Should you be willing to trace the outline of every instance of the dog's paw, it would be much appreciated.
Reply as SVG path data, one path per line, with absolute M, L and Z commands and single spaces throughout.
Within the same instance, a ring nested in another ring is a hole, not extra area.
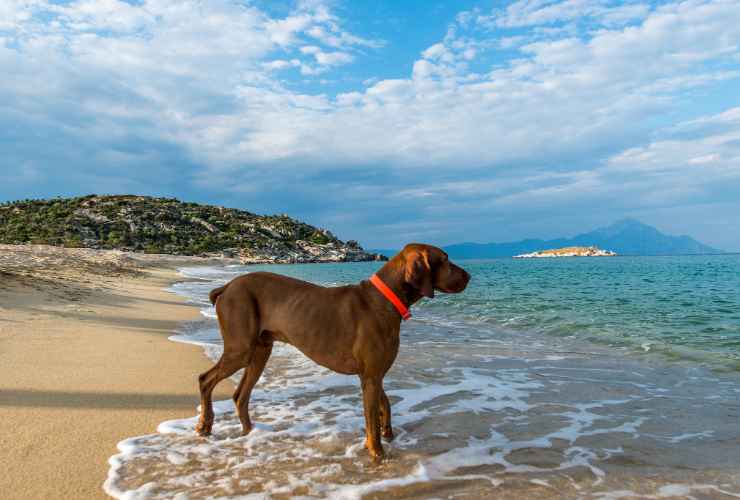
M 366 438 L 365 446 L 369 454 L 373 464 L 377 465 L 381 463 L 385 455 L 382 445 L 377 446 L 373 445 L 372 441 Z
M 195 432 L 199 435 L 203 437 L 209 436 L 211 434 L 212 426 L 212 422 L 208 422 L 200 421 L 195 428 Z
M 391 441 L 393 440 L 395 436 L 391 427 L 386 427 L 382 429 L 382 433 L 381 434 L 383 438 L 390 442 Z
M 374 465 L 380 465 L 383 461 L 385 457 L 385 453 L 384 453 L 381 448 L 381 452 L 374 453 L 370 450 L 370 457 L 373 464 Z

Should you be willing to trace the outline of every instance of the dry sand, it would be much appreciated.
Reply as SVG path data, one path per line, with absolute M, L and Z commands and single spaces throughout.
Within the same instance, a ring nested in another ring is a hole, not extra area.
M 116 453 L 116 444 L 124 438 L 153 432 L 162 420 L 191 416 L 198 402 L 196 382 L 198 374 L 211 366 L 200 348 L 172 342 L 167 339 L 179 322 L 197 318 L 199 310 L 162 289 L 177 279 L 176 266 L 205 262 L 196 259 L 130 255 L 119 252 L 63 249 L 40 246 L 17 247 L 0 244 L 0 418 L 4 424 L 0 436 L 0 497 L 7 499 L 60 498 L 107 498 L 101 487 L 108 470 L 107 458 Z M 233 387 L 225 383 L 217 388 L 217 398 L 228 398 Z

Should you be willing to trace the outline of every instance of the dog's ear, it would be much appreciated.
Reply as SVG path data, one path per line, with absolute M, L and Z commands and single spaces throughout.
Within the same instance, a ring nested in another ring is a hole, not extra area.
M 434 289 L 432 281 L 432 270 L 429 262 L 427 253 L 423 251 L 415 251 L 406 256 L 405 273 L 405 281 L 418 290 L 421 295 L 430 298 L 434 298 Z

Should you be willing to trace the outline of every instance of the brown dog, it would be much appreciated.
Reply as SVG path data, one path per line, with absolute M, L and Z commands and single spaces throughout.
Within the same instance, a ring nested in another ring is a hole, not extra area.
M 233 398 L 245 435 L 252 427 L 248 412 L 250 395 L 268 360 L 275 340 L 293 345 L 318 364 L 340 373 L 359 375 L 362 387 L 366 428 L 366 446 L 375 462 L 379 462 L 384 454 L 379 435 L 392 440 L 390 404 L 382 386 L 383 378 L 392 365 L 398 352 L 402 305 L 394 306 L 378 287 L 367 280 L 355 285 L 327 288 L 288 277 L 266 272 L 255 272 L 236 278 L 226 285 L 211 291 L 210 298 L 215 305 L 224 345 L 224 353 L 214 367 L 200 375 L 201 413 L 196 430 L 201 436 L 210 434 L 214 417 L 211 400 L 212 391 L 218 383 L 241 368 L 246 369 Z M 466 271 L 449 261 L 447 254 L 439 248 L 422 244 L 409 244 L 375 274 L 408 307 L 424 296 L 432 298 L 435 290 L 447 293 L 458 293 L 464 290 L 470 278 Z

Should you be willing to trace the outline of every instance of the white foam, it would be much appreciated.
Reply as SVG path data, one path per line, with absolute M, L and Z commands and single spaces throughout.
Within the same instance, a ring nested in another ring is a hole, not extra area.
M 595 492 L 594 496 L 601 499 L 610 500 L 618 500 L 624 498 L 655 499 L 683 497 L 693 499 L 693 494 L 695 491 L 708 492 L 714 492 L 732 498 L 740 498 L 740 494 L 723 489 L 715 485 L 705 484 L 677 483 L 660 486 L 655 494 L 638 493 L 631 490 L 616 490 L 604 492 Z
M 714 434 L 713 431 L 702 431 L 704 432 L 690 433 L 685 433 L 670 437 L 670 442 L 677 443 L 689 439 L 702 438 L 706 438 L 710 437 Z

